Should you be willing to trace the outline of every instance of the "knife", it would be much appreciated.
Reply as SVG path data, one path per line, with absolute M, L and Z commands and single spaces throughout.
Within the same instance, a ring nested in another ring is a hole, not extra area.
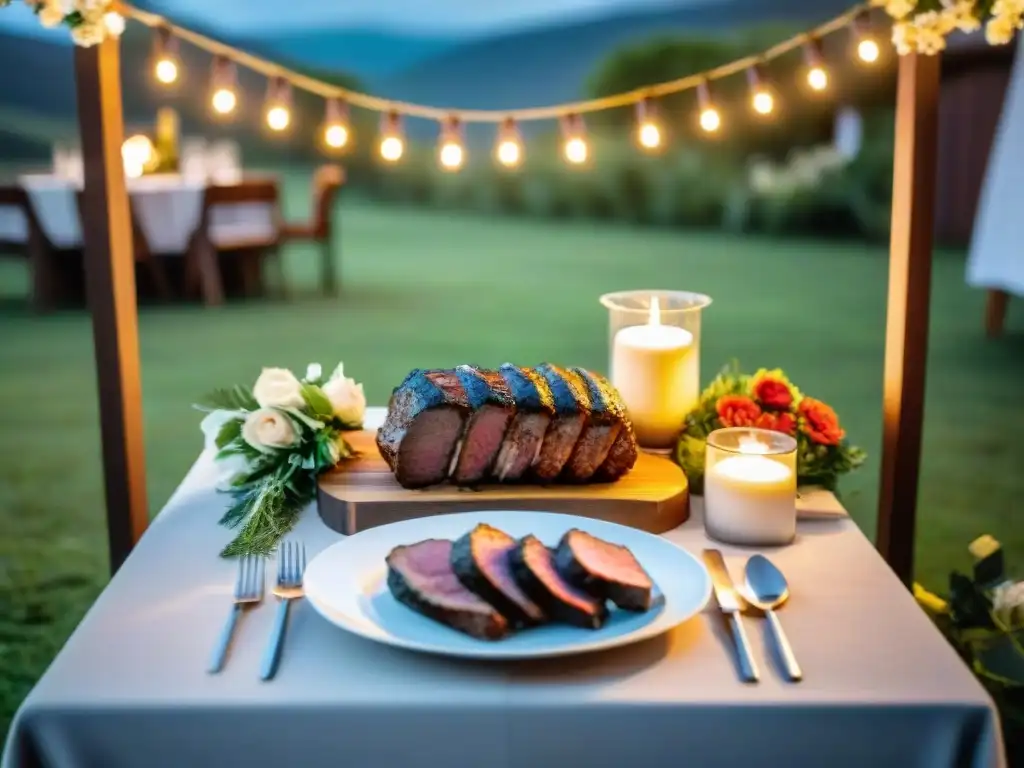
M 737 652 L 739 672 L 744 682 L 759 682 L 759 673 L 750 650 L 750 644 L 743 625 L 741 613 L 743 601 L 736 589 L 725 565 L 721 552 L 715 549 L 705 549 L 702 554 L 704 562 L 710 573 L 717 602 L 721 611 L 729 616 L 731 629 Z

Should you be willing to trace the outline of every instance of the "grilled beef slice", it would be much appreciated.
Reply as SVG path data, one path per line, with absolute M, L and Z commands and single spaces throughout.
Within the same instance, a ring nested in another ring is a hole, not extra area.
M 469 412 L 469 401 L 461 383 L 454 371 L 417 369 L 411 372 L 392 394 L 384 424 L 377 432 L 376 441 L 379 449 L 401 485 L 408 488 L 420 488 L 444 481 L 447 477 L 462 436 L 464 420 Z
M 510 554 L 517 544 L 515 539 L 502 531 L 485 524 L 480 524 L 455 542 L 451 554 L 451 565 L 460 582 L 495 608 L 515 627 L 525 627 L 542 623 L 546 618 L 539 606 L 525 594 L 512 575 L 510 560 Z
M 651 606 L 653 583 L 650 577 L 627 547 L 610 543 L 578 529 L 572 529 L 563 535 L 555 552 L 555 568 L 568 582 L 600 599 L 608 599 L 622 609 L 640 612 L 648 611 Z
M 551 389 L 554 401 L 555 415 L 546 433 L 540 455 L 532 470 L 533 477 L 541 482 L 550 482 L 558 477 L 575 447 L 590 412 L 590 405 L 586 387 L 577 375 L 553 365 L 546 363 L 533 369 L 545 379 Z
M 599 629 L 608 617 L 605 601 L 588 594 L 566 581 L 555 568 L 553 553 L 536 537 L 529 535 L 520 540 L 511 553 L 510 562 L 515 580 L 523 590 L 548 616 L 557 621 L 589 629 Z
M 396 599 L 415 611 L 473 637 L 484 640 L 498 640 L 510 632 L 508 621 L 488 603 L 465 587 L 456 576 L 451 566 L 452 541 L 429 539 L 410 545 L 395 547 L 386 558 L 388 569 L 387 583 L 390 591 Z
M 500 482 L 518 481 L 539 458 L 545 435 L 554 412 L 554 398 L 545 378 L 532 369 L 522 368 L 506 363 L 501 366 L 499 371 L 515 402 L 516 410 L 505 436 L 493 467 L 492 476 Z
M 625 415 L 614 388 L 606 379 L 581 368 L 571 368 L 571 372 L 586 387 L 590 405 L 589 417 L 585 423 L 579 438 L 563 470 L 562 477 L 569 482 L 589 481 L 605 460 L 624 422 Z
M 458 455 L 454 460 L 451 478 L 455 484 L 470 485 L 480 483 L 493 466 L 515 408 L 511 392 L 500 373 L 463 365 L 455 370 L 469 401 L 470 413 L 466 421 Z
M 635 465 L 638 455 L 637 443 L 633 427 L 620 394 L 616 388 L 602 376 L 589 371 L 590 376 L 602 384 L 602 391 L 608 399 L 610 410 L 620 416 L 621 426 L 603 462 L 593 476 L 592 481 L 614 481 L 628 472 Z

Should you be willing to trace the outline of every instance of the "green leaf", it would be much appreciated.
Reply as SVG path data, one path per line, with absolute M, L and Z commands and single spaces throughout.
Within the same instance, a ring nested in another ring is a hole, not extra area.
M 259 405 L 249 388 L 238 385 L 228 388 L 219 388 L 214 390 L 202 397 L 195 403 L 194 408 L 205 411 L 223 410 L 234 411 L 250 411 L 258 409 Z
M 301 387 L 302 396 L 312 413 L 318 420 L 325 421 L 331 420 L 334 416 L 333 408 L 329 400 L 320 387 L 314 384 L 308 383 L 303 383 Z
M 223 449 L 233 442 L 241 437 L 241 431 L 244 420 L 238 419 L 230 419 L 221 426 L 216 438 L 215 443 L 218 449 Z

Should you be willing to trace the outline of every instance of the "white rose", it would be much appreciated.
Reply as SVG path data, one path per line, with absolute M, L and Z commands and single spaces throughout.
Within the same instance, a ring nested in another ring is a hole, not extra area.
M 318 363 L 310 363 L 307 367 L 305 378 L 306 381 L 319 381 L 322 377 L 322 366 Z
M 281 368 L 264 368 L 256 382 L 253 391 L 254 396 L 261 407 L 302 408 L 304 403 L 301 392 L 301 384 L 291 371 Z
M 322 390 L 330 402 L 335 413 L 345 424 L 354 425 L 362 424 L 366 407 L 366 400 L 362 383 L 357 384 L 355 380 L 336 373 L 333 377 L 322 386 Z
M 242 428 L 242 437 L 252 447 L 265 452 L 269 449 L 280 448 L 287 448 L 295 444 L 297 440 L 296 430 L 290 419 L 284 414 L 277 410 L 270 408 L 263 408 L 248 414 Z
M 63 21 L 65 14 L 63 9 L 60 3 L 50 2 L 46 2 L 39 6 L 38 14 L 38 18 L 40 22 L 44 27 L 51 28 L 59 26 Z
M 75 44 L 82 47 L 89 47 L 100 44 L 105 39 L 106 33 L 105 27 L 101 24 L 94 24 L 84 23 L 74 27 L 71 31 L 71 37 Z

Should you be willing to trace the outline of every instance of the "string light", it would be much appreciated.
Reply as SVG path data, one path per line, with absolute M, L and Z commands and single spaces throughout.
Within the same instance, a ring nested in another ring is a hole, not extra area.
M 400 116 L 397 112 L 392 111 L 382 115 L 381 136 L 379 146 L 379 152 L 382 159 L 391 164 L 400 160 L 404 153 L 404 142 L 402 135 Z
M 804 56 L 807 68 L 807 82 L 811 89 L 818 92 L 826 90 L 829 84 L 829 76 L 823 60 L 820 41 L 815 39 L 809 39 L 804 46 Z
M 124 16 L 116 11 L 107 11 L 103 17 L 103 22 L 109 34 L 115 37 L 120 37 L 124 32 L 126 24 Z
M 282 78 L 274 78 L 269 82 L 268 87 L 265 117 L 267 126 L 274 132 L 284 132 L 291 123 L 291 111 L 290 107 L 291 97 L 291 88 L 290 83 Z
M 880 59 L 881 50 L 879 45 L 872 35 L 867 13 L 863 12 L 855 18 L 851 26 L 854 38 L 857 44 L 857 55 L 862 62 L 870 64 L 876 63 Z
M 234 63 L 223 57 L 216 57 L 214 61 L 211 82 L 211 107 L 218 116 L 227 116 L 234 112 L 237 106 L 236 81 L 236 73 Z
M 343 149 L 348 144 L 350 136 L 350 128 L 347 105 L 337 99 L 329 99 L 326 104 L 325 118 L 322 133 L 323 144 L 327 147 L 334 150 Z
M 177 42 L 167 27 L 158 27 L 154 40 L 154 75 L 158 82 L 165 85 L 171 85 L 178 81 L 180 65 L 177 49 Z
M 770 115 L 775 109 L 775 98 L 770 87 L 768 86 L 758 65 L 752 65 L 747 71 L 747 79 L 751 94 L 751 105 L 754 111 L 760 115 L 765 116 Z
M 637 103 L 637 130 L 636 139 L 641 148 L 652 151 L 658 149 L 662 144 L 662 132 L 659 124 L 654 115 L 654 111 L 648 99 L 646 98 Z
M 699 123 L 701 127 L 705 132 L 712 133 L 717 132 L 721 125 L 721 117 L 719 112 L 712 102 L 709 88 L 707 80 L 702 80 L 697 87 L 697 94 L 699 109 Z
M 500 164 L 507 168 L 517 167 L 522 161 L 524 153 L 522 139 L 513 118 L 507 118 L 502 124 L 499 130 L 495 150 L 495 157 Z
M 446 120 L 442 128 L 439 142 L 438 157 L 441 168 L 447 171 L 458 171 L 464 165 L 465 155 L 461 132 L 461 125 L 457 117 L 452 116 Z
M 577 114 L 570 114 L 562 117 L 561 124 L 564 139 L 563 148 L 564 157 L 570 164 L 581 165 L 586 162 L 589 156 L 589 148 L 585 134 L 585 126 L 581 116 Z
M 151 165 L 155 159 L 155 148 L 149 137 L 141 134 L 137 134 L 130 137 L 123 142 L 121 150 L 123 164 L 125 175 L 129 178 L 137 178 L 142 176 L 147 166 Z

